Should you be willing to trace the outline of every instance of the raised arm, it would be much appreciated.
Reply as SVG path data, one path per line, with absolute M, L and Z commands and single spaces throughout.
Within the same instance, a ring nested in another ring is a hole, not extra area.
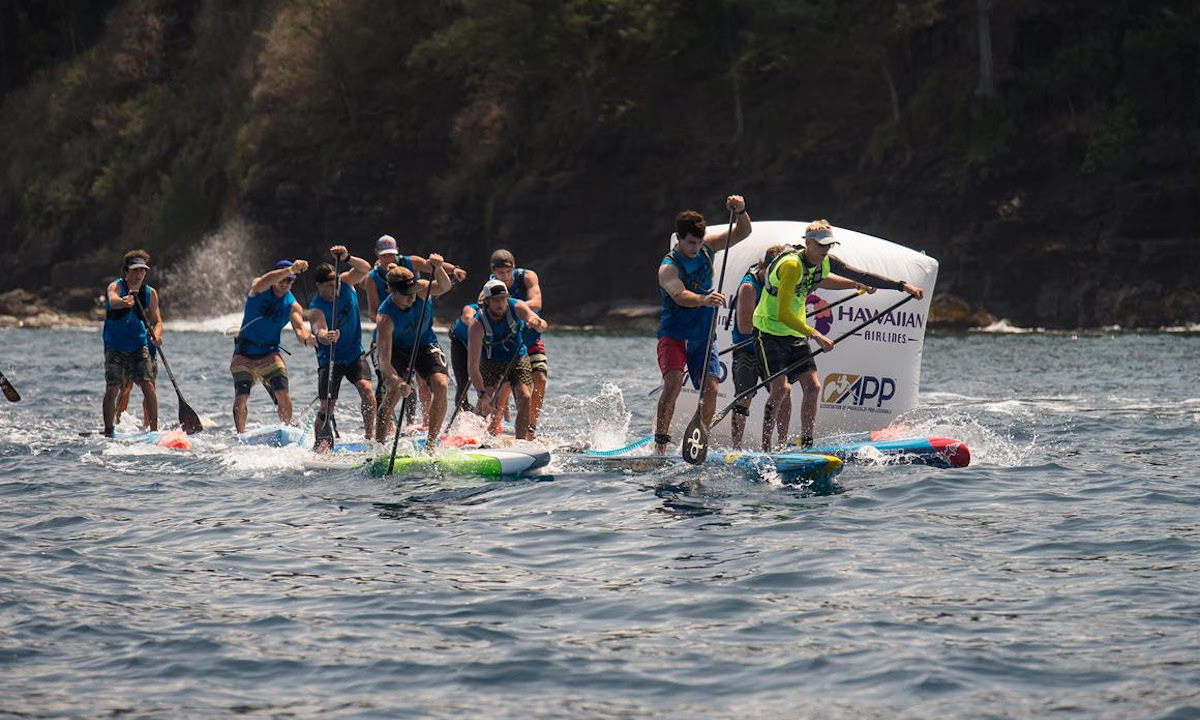
M 371 265 L 367 260 L 353 256 L 348 251 L 346 247 L 341 245 L 337 245 L 330 248 L 330 255 L 339 262 L 348 262 L 350 267 L 339 276 L 339 281 L 352 285 L 357 285 L 366 278 L 371 269 Z
M 830 254 L 829 259 L 831 272 L 858 283 L 847 289 L 866 289 L 871 292 L 876 288 L 894 289 L 907 293 L 917 299 L 922 299 L 924 290 L 907 282 L 889 279 L 877 274 L 868 272 L 849 264 Z M 831 287 L 821 282 L 822 287 Z
M 440 254 L 432 253 L 427 263 L 433 268 L 434 284 L 430 295 L 434 297 L 440 296 L 448 292 L 452 289 L 452 283 L 447 273 L 447 265 Z
M 720 230 L 710 234 L 706 234 L 705 241 L 711 245 L 714 250 L 726 249 L 749 236 L 752 231 L 751 219 L 746 210 L 746 204 L 744 198 L 739 195 L 729 195 L 726 201 L 726 208 L 735 214 L 735 222 L 731 238 L 727 227 L 723 222 Z
M 431 254 L 429 259 L 414 255 L 409 257 L 415 271 L 424 273 L 431 272 L 432 268 L 432 263 L 430 262 L 435 254 Z M 453 282 L 461 282 L 466 279 L 467 275 L 466 271 L 449 262 L 443 261 L 447 275 L 452 277 Z
M 289 274 L 298 274 L 307 270 L 308 266 L 307 261 L 300 259 L 296 259 L 290 267 L 276 269 L 256 278 L 252 284 L 250 294 L 252 296 L 258 295 L 267 290 L 275 283 L 282 279 Z

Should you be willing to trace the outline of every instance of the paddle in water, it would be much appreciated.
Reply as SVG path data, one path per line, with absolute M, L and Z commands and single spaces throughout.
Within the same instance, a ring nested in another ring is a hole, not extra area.
M 694 416 L 685 431 L 681 451 L 682 456 L 689 464 L 698 465 L 705 461 L 707 454 L 707 428 L 703 420 L 702 414 L 706 381 L 708 376 L 709 358 L 715 336 L 718 311 L 713 307 L 704 353 L 701 357 L 702 369 L 699 386 L 699 398 Z M 718 293 L 723 286 L 727 263 L 730 252 L 730 243 L 737 214 L 731 207 L 720 274 L 716 289 Z
M 177 395 L 179 424 L 186 434 L 196 434 L 202 431 L 203 425 L 198 415 L 187 403 L 183 397 L 165 354 L 161 346 L 157 346 L 157 353 L 163 364 L 172 385 Z M 145 312 L 138 297 L 136 292 L 133 296 L 139 317 L 145 326 Z M 147 325 L 147 334 L 150 329 Z
M 15 388 L 5 376 L 0 371 L 0 388 L 8 401 L 13 402 L 18 402 L 21 400 L 21 396 Z

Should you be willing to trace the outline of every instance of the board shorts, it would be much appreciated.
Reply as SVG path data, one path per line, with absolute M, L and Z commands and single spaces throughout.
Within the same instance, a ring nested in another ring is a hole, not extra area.
M 105 381 L 107 386 L 120 386 L 127 379 L 135 383 L 140 383 L 154 380 L 156 374 L 151 366 L 151 361 L 148 348 L 143 347 L 138 350 L 129 353 L 111 349 L 105 349 Z
M 480 370 L 485 388 L 499 387 L 512 360 L 490 360 L 486 358 L 480 358 Z M 512 370 L 508 372 L 507 378 L 512 385 L 521 384 L 531 388 L 533 384 L 531 367 L 528 356 L 520 358 L 517 362 L 512 363 Z
M 448 375 L 448 370 L 444 354 L 438 343 L 432 343 L 417 348 L 414 369 L 418 376 L 427 380 L 434 374 Z M 412 349 L 393 347 L 391 359 L 391 365 L 403 379 L 412 358 Z
M 230 370 L 234 378 L 235 396 L 248 395 L 255 382 L 261 382 L 274 402 L 276 391 L 287 391 L 289 385 L 286 365 L 280 353 L 273 353 L 257 358 L 253 358 L 234 353 L 231 361 Z
M 735 394 L 739 395 L 755 386 L 762 377 L 759 371 L 760 366 L 757 353 L 753 344 L 733 351 L 732 368 Z M 740 402 L 748 404 L 756 393 L 752 393 L 743 398 Z
M 365 353 L 352 363 L 334 364 L 332 374 L 333 385 L 331 398 L 336 400 L 339 396 L 340 386 L 344 377 L 350 384 L 355 384 L 364 378 L 369 381 L 372 377 L 370 368 Z M 328 385 L 330 377 L 329 366 L 318 366 L 318 395 L 321 399 L 328 395 Z
M 788 383 L 796 382 L 802 375 L 816 370 L 816 363 L 806 338 L 793 336 L 780 336 L 758 331 L 756 345 L 761 374 L 764 379 L 789 367 L 795 366 L 787 374 Z
M 662 337 L 658 339 L 657 353 L 660 372 L 665 376 L 668 372 L 686 369 L 694 389 L 699 389 L 701 375 L 704 369 L 703 356 L 705 348 L 708 344 L 706 340 L 684 340 L 666 337 Z M 709 349 L 707 374 L 719 382 L 723 380 L 721 367 L 715 345 Z
M 540 372 L 548 376 L 548 361 L 543 347 L 540 352 L 529 351 L 528 358 L 530 364 L 531 372 Z

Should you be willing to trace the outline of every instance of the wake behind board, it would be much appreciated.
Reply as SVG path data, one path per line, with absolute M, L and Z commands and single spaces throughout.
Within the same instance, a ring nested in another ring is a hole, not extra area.
M 807 452 L 835 456 L 846 462 L 870 462 L 882 457 L 890 462 L 925 465 L 944 468 L 969 466 L 970 460 L 970 450 L 966 444 L 956 439 L 933 437 L 913 437 L 888 439 L 858 439 L 838 442 L 833 438 L 817 447 L 807 448 Z
M 172 430 L 146 431 L 131 433 L 115 433 L 111 439 L 132 443 L 156 445 L 169 449 L 184 450 L 191 450 L 191 441 L 183 430 L 179 429 Z
M 550 451 L 543 449 L 506 448 L 502 449 L 474 449 L 464 452 L 454 452 L 444 451 L 435 455 L 397 455 L 391 474 L 398 475 L 411 472 L 435 470 L 453 474 L 483 475 L 495 477 L 507 475 L 517 475 L 548 465 L 551 458 Z M 370 470 L 374 475 L 387 475 L 391 457 L 384 456 L 374 459 L 370 464 Z

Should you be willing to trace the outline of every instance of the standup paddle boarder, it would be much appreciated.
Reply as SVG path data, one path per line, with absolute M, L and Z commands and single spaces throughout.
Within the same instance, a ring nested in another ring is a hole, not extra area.
M 275 402 L 280 423 L 291 423 L 293 408 L 288 389 L 287 367 L 281 355 L 280 332 L 290 323 L 297 338 L 304 345 L 312 347 L 316 344 L 315 337 L 304 327 L 303 310 L 291 291 L 297 274 L 308 270 L 307 260 L 278 260 L 274 269 L 255 279 L 246 298 L 241 326 L 236 337 L 230 368 L 234 381 L 235 394 L 233 413 L 236 432 L 240 434 L 245 431 L 250 391 L 255 382 L 261 382 Z
M 386 390 L 378 412 L 376 436 L 382 443 L 392 432 L 392 415 L 399 400 L 412 392 L 412 378 L 405 377 L 411 367 L 428 384 L 431 394 L 429 409 L 426 418 L 427 440 L 426 449 L 433 453 L 446 411 L 448 378 L 446 360 L 432 327 L 434 316 L 432 299 L 451 290 L 451 283 L 441 256 L 435 253 L 429 256 L 434 280 L 417 279 L 410 270 L 395 264 L 391 265 L 386 275 L 389 291 L 376 316 L 381 381 Z
M 658 269 L 658 283 L 662 301 L 662 313 L 657 333 L 658 341 L 657 354 L 659 368 L 663 378 L 663 388 L 657 403 L 654 439 L 656 454 L 665 454 L 672 441 L 669 431 L 685 368 L 697 389 L 706 363 L 709 369 L 702 393 L 701 412 L 706 427 L 713 416 L 718 385 L 719 362 L 716 348 L 708 345 L 715 309 L 725 304 L 725 296 L 713 288 L 713 257 L 716 250 L 728 248 L 750 235 L 752 228 L 744 198 L 739 195 L 729 195 L 724 206 L 737 218 L 735 226 L 708 233 L 704 217 L 696 211 L 683 211 L 677 217 L 672 249 L 662 260 Z M 710 348 L 708 359 L 703 357 L 706 347 Z
M 371 269 L 369 261 L 351 255 L 345 246 L 336 245 L 330 248 L 330 255 L 338 262 L 348 262 L 350 268 L 339 275 L 334 266 L 324 262 L 315 268 L 316 294 L 310 302 L 310 310 L 306 313 L 317 341 L 318 393 L 322 403 L 314 426 L 320 431 L 333 415 L 343 377 L 356 387 L 360 396 L 365 438 L 369 441 L 374 440 L 376 402 L 372 386 L 370 368 L 363 348 L 359 301 L 354 286 L 366 278 Z M 320 432 L 316 433 L 316 450 L 332 450 L 331 432 Z M 330 366 L 330 345 L 334 346 L 332 372 Z
M 754 340 L 753 314 L 761 296 L 766 272 L 774 258 L 789 248 L 780 244 L 767 247 L 761 260 L 748 268 L 741 281 L 731 311 L 732 317 L 731 339 L 735 347 L 732 358 L 732 370 L 735 394 L 740 394 L 756 385 L 767 376 L 761 374 Z M 735 405 L 731 422 L 731 436 L 733 448 L 739 451 L 742 447 L 746 423 L 754 393 L 750 393 Z M 764 409 L 762 431 L 762 446 L 764 451 L 769 450 L 773 426 L 771 408 L 768 404 Z M 787 428 L 785 424 L 777 429 L 781 444 L 786 440 Z M 783 400 L 790 407 L 790 393 Z
M 511 297 L 507 286 L 502 280 L 493 278 L 484 284 L 480 297 L 480 310 L 468 331 L 468 370 L 471 383 L 479 393 L 476 411 L 484 417 L 492 416 L 490 426 L 493 434 L 499 434 L 501 408 L 498 402 L 504 385 L 512 385 L 517 407 L 514 431 L 517 439 L 530 439 L 530 409 L 533 384 L 529 360 L 523 336 L 525 326 L 539 333 L 547 329 L 547 322 L 538 316 L 525 302 Z
M 125 253 L 122 270 L 122 277 L 109 284 L 105 296 L 105 319 L 103 329 L 106 386 L 103 398 L 102 411 L 105 437 L 113 437 L 119 394 L 124 383 L 138 384 L 143 394 L 143 426 L 151 430 L 158 430 L 158 408 L 154 370 L 149 347 L 162 343 L 162 325 L 157 291 L 144 282 L 149 271 L 149 253 L 139 249 Z M 136 307 L 135 294 L 144 310 L 144 314 Z
M 923 298 L 923 290 L 904 281 L 893 280 L 852 267 L 829 253 L 837 241 L 827 220 L 821 219 L 806 226 L 803 247 L 795 246 L 778 256 L 768 268 L 762 293 L 753 315 L 760 368 L 764 379 L 795 364 L 794 370 L 772 380 L 766 407 L 773 408 L 778 426 L 786 429 L 790 422 L 790 403 L 783 402 L 791 395 L 791 383 L 799 382 L 802 390 L 801 446 L 811 448 L 820 388 L 816 363 L 806 339 L 813 337 L 824 352 L 833 348 L 833 341 L 806 323 L 807 297 L 817 287 L 832 289 L 856 289 L 871 292 L 880 287 L 902 291 L 917 299 Z M 786 437 L 780 436 L 780 444 L 786 442 Z
M 516 266 L 513 253 L 505 249 L 499 249 L 491 254 L 490 262 L 492 277 L 504 281 L 512 298 L 523 301 L 540 317 L 542 310 L 542 295 L 538 274 L 533 270 Z M 536 428 L 546 392 L 549 369 L 545 346 L 540 332 L 526 328 L 524 335 L 524 342 L 529 360 L 532 377 L 532 392 L 530 410 L 529 432 L 531 436 L 536 435 Z M 507 404 L 507 390 L 501 392 L 500 406 Z

